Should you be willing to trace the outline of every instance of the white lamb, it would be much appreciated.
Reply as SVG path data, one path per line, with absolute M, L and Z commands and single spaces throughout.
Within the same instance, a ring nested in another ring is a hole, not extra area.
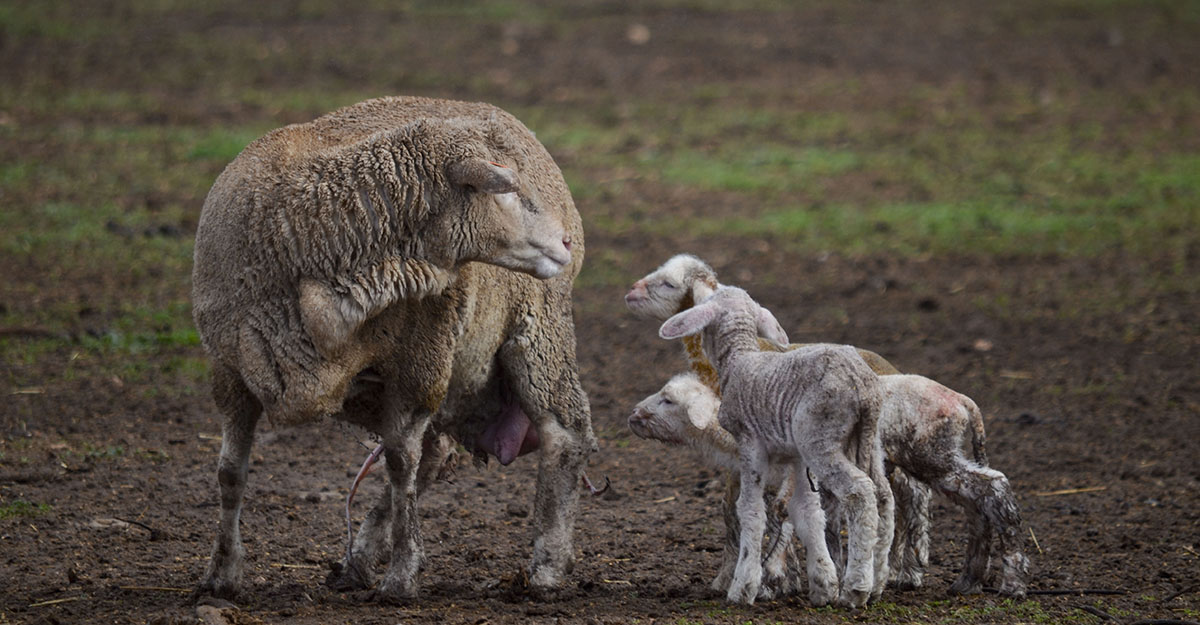
M 1023 596 L 1029 560 L 1020 552 L 1020 516 L 1014 496 L 1005 475 L 987 467 L 982 416 L 973 401 L 927 378 L 903 375 L 887 361 L 875 353 L 859 349 L 858 353 L 882 379 L 887 390 L 878 428 L 883 449 L 890 467 L 889 473 L 896 500 L 896 532 L 890 562 L 893 583 L 902 588 L 920 588 L 929 554 L 931 485 L 962 507 L 972 523 L 967 559 L 960 577 L 951 585 L 951 593 L 967 594 L 981 591 L 988 567 L 992 534 L 997 535 L 999 566 L 998 590 L 1002 594 Z M 637 282 L 626 297 L 627 304 L 635 313 L 661 320 L 690 307 L 719 287 L 714 270 L 697 257 L 680 253 Z M 688 361 L 701 380 L 715 393 L 719 393 L 711 365 L 694 337 L 686 337 Z M 829 549 L 836 555 L 841 548 L 836 531 L 829 532 Z M 961 450 L 967 437 L 971 436 L 972 460 L 964 457 Z M 774 350 L 780 347 L 760 339 L 761 349 Z M 829 528 L 836 528 L 836 518 Z
M 703 302 L 668 319 L 658 333 L 667 340 L 701 333 L 704 352 L 712 356 L 723 394 L 718 422 L 738 440 L 741 490 L 737 503 L 741 530 L 739 558 L 727 596 L 730 601 L 753 604 L 762 576 L 760 556 L 765 517 L 762 496 L 771 464 L 791 469 L 793 481 L 799 484 L 811 474 L 834 498 L 848 525 L 847 565 L 841 583 L 824 538 L 825 523 L 819 497 L 810 488 L 794 488 L 788 511 L 806 551 L 810 601 L 819 607 L 834 602 L 843 607 L 860 607 L 881 594 L 888 575 L 887 560 L 893 532 L 893 500 L 885 477 L 876 429 L 882 396 L 878 377 L 850 346 L 814 345 L 784 353 L 760 351 L 758 334 L 785 345 L 788 339 L 773 316 L 736 287 L 721 287 Z
M 639 437 L 691 448 L 707 466 L 730 471 L 736 477 L 739 466 L 737 444 L 733 436 L 718 423 L 717 414 L 721 399 L 692 372 L 675 376 L 657 392 L 638 403 L 628 420 L 630 430 Z M 774 467 L 767 479 L 767 549 L 763 557 L 764 578 L 758 593 L 758 599 L 771 599 L 777 596 L 795 593 L 799 590 L 799 563 L 790 538 L 795 528 L 787 518 L 786 507 L 794 487 L 791 472 Z M 712 583 L 712 589 L 723 592 L 728 589 L 736 562 L 740 530 L 736 520 L 736 505 L 727 507 L 725 552 L 720 571 Z M 726 501 L 736 504 L 737 492 L 726 488 Z

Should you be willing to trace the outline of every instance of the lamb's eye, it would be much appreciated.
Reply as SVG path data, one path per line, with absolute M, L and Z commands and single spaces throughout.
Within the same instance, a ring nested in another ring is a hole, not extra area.
M 661 400 L 663 404 L 668 405 L 672 405 L 675 403 L 669 398 L 664 396 Z
M 677 288 L 677 286 L 673 283 L 669 281 L 664 281 L 662 284 L 665 288 L 673 290 Z

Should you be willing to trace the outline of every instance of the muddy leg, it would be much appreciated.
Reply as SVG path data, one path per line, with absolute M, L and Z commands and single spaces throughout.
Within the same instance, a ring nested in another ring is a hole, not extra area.
M 582 473 L 590 448 L 580 433 L 570 431 L 552 422 L 541 426 L 538 431 L 542 441 L 534 506 L 535 535 L 530 573 L 530 584 L 535 593 L 544 594 L 559 586 L 574 565 L 573 532 Z
M 892 548 L 890 581 L 900 590 L 916 589 L 922 587 L 924 570 L 928 565 L 930 533 L 930 518 L 929 514 L 932 495 L 931 489 L 897 467 L 891 475 L 896 509 L 896 526 L 895 539 Z
M 1006 477 L 1000 472 L 964 461 L 958 465 L 952 474 L 938 482 L 938 488 L 966 510 L 971 522 L 971 531 L 966 562 L 960 576 L 951 587 L 950 592 L 956 594 L 967 594 L 980 592 L 986 576 L 993 532 L 999 536 L 1000 548 L 1000 591 L 1004 594 L 1019 596 L 1024 595 L 1028 561 L 1019 549 L 1020 515 Z
M 222 443 L 217 474 L 220 493 L 221 512 L 218 533 L 207 569 L 196 592 L 229 599 L 237 594 L 241 580 L 244 549 L 240 536 L 240 517 L 247 478 L 249 455 L 253 442 L 255 428 L 261 413 L 261 405 L 246 387 L 236 373 L 224 367 L 213 367 L 213 397 L 224 415 Z
M 876 548 L 880 519 L 875 485 L 869 476 L 846 458 L 835 454 L 825 463 L 817 463 L 811 467 L 821 487 L 829 489 L 838 502 L 838 507 L 848 529 L 846 572 L 841 581 L 841 590 L 836 602 L 840 607 L 861 607 L 866 604 L 875 588 Z M 821 538 L 823 545 L 824 533 L 822 528 Z
M 895 510 L 894 497 L 884 469 L 883 453 L 878 440 L 874 439 L 872 447 L 872 455 L 868 460 L 870 480 L 874 483 L 876 508 L 878 513 L 877 541 L 874 547 L 874 581 L 871 599 L 876 600 L 882 596 L 889 576 L 889 559 L 894 536 L 895 521 L 894 514 Z
M 422 455 L 422 440 L 430 420 L 430 414 L 408 416 L 393 435 L 385 437 L 387 469 L 390 482 L 392 517 L 391 531 L 392 545 L 388 568 L 376 593 L 379 600 L 386 602 L 405 602 L 416 597 L 419 585 L 417 575 L 424 556 L 417 505 L 419 494 L 417 477 Z

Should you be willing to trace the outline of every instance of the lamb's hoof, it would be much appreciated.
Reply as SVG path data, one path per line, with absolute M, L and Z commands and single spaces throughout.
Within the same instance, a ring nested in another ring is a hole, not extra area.
M 958 578 L 951 586 L 949 590 L 949 594 L 954 595 L 963 595 L 978 594 L 982 592 L 983 585 L 982 581 L 971 576 L 963 575 Z
M 370 571 L 360 563 L 354 562 L 348 565 L 342 562 L 335 562 L 330 564 L 330 571 L 325 580 L 325 585 L 332 590 L 340 592 L 347 592 L 365 590 L 371 587 L 374 581 Z
M 888 584 L 891 588 L 901 591 L 910 591 L 920 589 L 923 585 L 923 575 L 912 573 L 901 573 L 890 579 Z
M 870 592 L 866 590 L 856 590 L 848 589 L 842 591 L 835 602 L 836 607 L 855 609 L 866 606 L 869 600 Z
M 747 605 L 752 605 L 758 593 L 758 585 L 750 582 L 740 584 L 735 581 L 730 587 L 726 597 L 729 602 Z
M 1026 596 L 1027 590 L 1025 583 L 1018 581 L 1009 580 L 1002 583 L 997 590 L 998 594 L 1009 597 L 1022 598 Z

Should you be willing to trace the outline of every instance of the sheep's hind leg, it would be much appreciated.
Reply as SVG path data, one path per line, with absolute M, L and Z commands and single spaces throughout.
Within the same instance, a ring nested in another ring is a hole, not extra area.
M 874 578 L 876 561 L 875 548 L 878 540 L 879 514 L 875 485 L 868 475 L 842 455 L 834 454 L 827 463 L 816 463 L 811 467 L 820 485 L 828 488 L 839 502 L 838 507 L 848 527 L 847 562 L 839 596 L 835 603 L 841 607 L 862 607 L 866 604 L 875 588 Z M 823 529 L 819 538 L 824 546 Z
M 370 588 L 374 581 L 373 566 L 388 562 L 391 553 L 392 491 L 390 480 L 355 534 L 353 544 L 347 558 L 335 566 L 326 579 L 326 585 L 335 590 L 342 591 L 364 590 Z M 453 440 L 446 436 L 427 431 L 423 443 L 421 459 L 417 480 L 418 496 L 422 495 L 426 490 L 448 466 L 452 469 L 451 457 L 455 444 Z
M 547 423 L 538 428 L 541 444 L 534 507 L 535 535 L 529 581 L 532 592 L 547 599 L 573 568 L 573 556 L 572 537 L 582 473 L 589 450 L 580 434 L 569 431 L 555 423 Z
M 832 508 L 835 515 L 837 511 L 836 506 L 823 506 L 821 494 L 813 491 L 808 477 L 808 470 L 802 465 L 798 465 L 794 472 L 795 489 L 788 506 L 791 519 L 798 539 L 805 546 L 809 587 L 809 600 L 815 608 L 828 605 L 836 599 L 838 592 L 838 580 L 839 572 L 830 555 L 826 530 L 826 509 Z
M 326 579 L 326 586 L 338 591 L 364 590 L 370 588 L 374 581 L 373 567 L 378 563 L 386 562 L 390 556 L 392 507 L 392 488 L 389 482 L 368 513 L 354 538 L 353 544 L 347 558 L 335 566 Z
M 964 506 L 973 517 L 972 533 L 968 547 L 968 558 L 962 575 L 951 588 L 951 592 L 960 593 L 977 592 L 985 579 L 988 565 L 994 563 L 999 565 L 997 585 L 999 594 L 1018 597 L 1025 596 L 1029 560 L 1020 550 L 1020 534 L 1021 520 L 1016 501 L 1006 477 L 998 471 L 963 461 L 954 475 L 943 480 L 946 487 L 956 489 L 948 494 Z M 992 535 L 996 535 L 998 550 L 994 558 L 991 549 Z
M 423 414 L 409 417 L 394 435 L 385 437 L 385 455 L 391 491 L 392 525 L 391 529 L 392 543 L 391 555 L 386 573 L 374 595 L 377 600 L 389 603 L 403 603 L 414 599 L 418 593 L 418 572 L 423 559 L 423 549 L 417 505 L 420 492 L 418 476 L 422 455 L 422 438 L 429 424 L 431 415 Z
M 922 587 L 924 570 L 928 565 L 930 533 L 930 508 L 932 492 L 929 487 L 897 467 L 891 475 L 896 509 L 896 531 L 892 549 L 890 582 L 899 590 L 911 590 Z
M 222 427 L 222 441 L 217 474 L 220 493 L 221 512 L 218 533 L 206 571 L 197 589 L 197 594 L 231 598 L 237 594 L 241 581 L 244 550 L 240 535 L 240 517 L 247 478 L 249 455 L 253 442 L 255 429 L 262 412 L 262 406 L 246 387 L 236 372 L 224 367 L 213 367 L 213 397 L 225 416 Z

